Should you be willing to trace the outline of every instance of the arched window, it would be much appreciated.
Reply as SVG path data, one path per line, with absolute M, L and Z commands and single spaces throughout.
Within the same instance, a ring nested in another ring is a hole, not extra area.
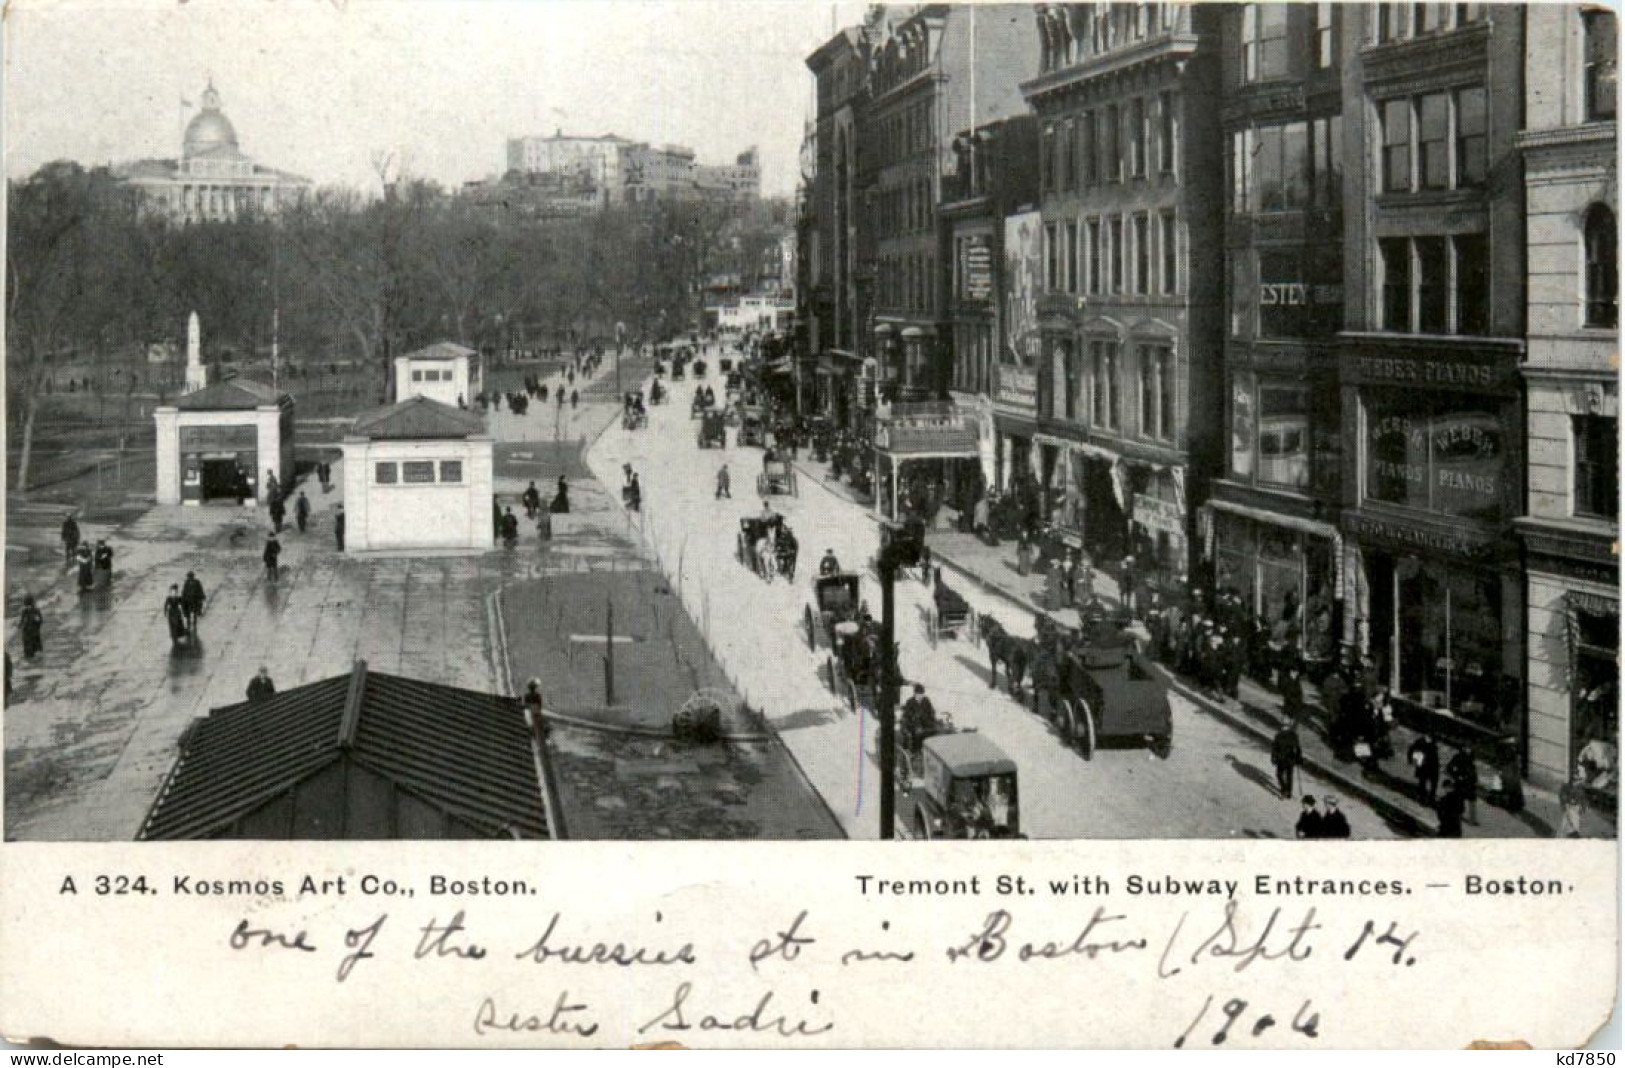
M 1585 325 L 1615 328 L 1618 324 L 1617 290 L 1618 286 L 1617 257 L 1617 222 L 1613 211 L 1604 204 L 1595 204 L 1587 210 L 1584 221 L 1585 284 Z

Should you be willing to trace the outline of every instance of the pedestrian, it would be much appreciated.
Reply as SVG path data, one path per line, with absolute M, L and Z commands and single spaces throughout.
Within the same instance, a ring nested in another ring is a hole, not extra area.
M 641 511 L 641 487 L 638 474 L 633 471 L 628 489 L 628 508 L 633 511 Z
M 43 616 L 35 601 L 33 595 L 24 595 L 19 622 L 22 641 L 24 659 L 31 659 L 43 650 L 42 639 Z
M 273 492 L 270 498 L 269 510 L 275 533 L 279 534 L 283 528 L 285 516 L 285 505 L 281 495 Z
M 532 718 L 532 723 L 540 727 L 543 723 L 543 696 L 541 692 L 541 683 L 539 678 L 533 677 L 527 682 L 526 691 L 523 697 L 523 705 L 526 711 Z
M 267 500 L 273 502 L 281 497 L 281 489 L 279 480 L 274 471 L 268 468 L 266 483 L 265 482 Z
M 579 398 L 578 390 L 572 389 L 570 395 L 570 402 L 572 409 L 577 409 Z
M 1348 691 L 1349 687 L 1341 669 L 1335 665 L 1321 684 L 1320 689 L 1322 700 L 1322 706 L 1329 722 L 1336 724 L 1341 717 L 1344 696 Z M 1352 725 L 1344 725 L 1344 730 L 1348 730 Z
M 533 479 L 522 494 L 522 501 L 528 519 L 534 520 L 540 509 L 540 494 Z
M 1459 787 L 1455 782 L 1447 780 L 1443 791 L 1434 803 L 1438 824 L 1437 837 L 1458 839 L 1463 837 L 1463 826 L 1462 819 L 1466 803 Z
M 104 540 L 98 540 L 94 555 L 94 563 L 96 584 L 104 589 L 112 584 L 114 551 Z
M 188 635 L 184 606 L 179 585 L 172 584 L 163 605 L 163 612 L 167 623 L 172 645 L 179 643 L 182 638 Z
M 561 475 L 558 479 L 556 495 L 550 505 L 550 512 L 557 514 L 568 514 L 570 510 L 568 490 L 568 484 L 565 476 Z
M 329 491 L 330 485 L 331 465 L 325 461 L 318 463 L 318 470 L 319 478 L 324 494 Z
M 1322 820 L 1322 837 L 1330 839 L 1347 839 L 1351 837 L 1351 828 L 1346 816 L 1339 809 L 1336 797 L 1326 796 L 1323 801 L 1324 809 Z
M 266 699 L 276 694 L 276 689 L 266 667 L 262 665 L 259 669 L 257 674 L 249 683 L 247 689 L 247 697 L 249 701 L 258 701 Z
M 1284 667 L 1280 687 L 1283 714 L 1293 723 L 1301 723 L 1306 707 L 1302 683 L 1295 663 L 1289 663 Z
M 306 533 L 311 507 L 305 493 L 301 489 L 295 503 L 295 516 L 297 528 L 301 534 Z
M 279 562 L 281 547 L 274 530 L 268 537 L 262 556 L 265 565 L 267 581 L 274 584 L 279 580 Z
M 1584 812 L 1588 801 L 1585 783 L 1585 772 L 1577 766 L 1571 779 L 1560 788 L 1559 797 L 1563 812 L 1561 833 L 1564 837 L 1571 838 L 1582 837 Z M 25 630 L 25 656 L 27 655 L 26 634 Z
M 3 695 L 5 700 L 9 703 L 13 693 L 13 683 L 14 665 L 8 649 L 4 653 L 4 688 Z
M 95 580 L 92 547 L 86 542 L 80 542 L 76 554 L 76 561 L 78 569 L 78 587 L 81 592 L 87 592 L 93 588 Z
M 1301 812 L 1295 826 L 1295 832 L 1298 839 L 1311 840 L 1325 837 L 1325 823 L 1314 796 L 1305 794 L 1303 798 Z
M 71 512 L 65 515 L 61 528 L 60 536 L 64 549 L 66 567 L 72 567 L 81 538 L 79 527 Z
M 727 463 L 723 463 L 716 474 L 716 486 L 715 499 L 727 498 L 731 500 L 730 476 Z
M 1440 755 L 1437 743 L 1431 736 L 1424 735 L 1416 739 L 1408 749 L 1407 758 L 1413 768 L 1421 800 L 1431 806 L 1437 798 L 1440 769 Z
M 195 635 L 197 630 L 197 621 L 202 615 L 206 598 L 204 588 L 193 572 L 188 571 L 181 587 L 181 603 L 188 631 Z
M 1284 799 L 1292 797 L 1296 770 L 1303 760 L 1302 744 L 1294 722 L 1289 720 L 1274 736 L 1271 747 L 1271 761 L 1275 771 L 1280 796 Z
M 345 548 L 345 511 L 341 502 L 335 507 L 334 524 L 334 533 L 337 551 L 343 552 Z
M 1479 777 L 1475 760 L 1471 752 L 1464 747 L 1457 749 L 1446 765 L 1445 773 L 1454 784 L 1465 806 L 1467 822 L 1476 826 L 1478 822 L 1477 806 L 1479 787 Z

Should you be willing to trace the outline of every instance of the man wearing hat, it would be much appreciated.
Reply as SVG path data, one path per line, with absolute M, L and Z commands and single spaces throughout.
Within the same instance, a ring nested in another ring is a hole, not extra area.
M 925 738 L 936 731 L 937 723 L 933 705 L 926 696 L 924 685 L 914 684 L 913 694 L 903 706 L 900 725 L 902 745 L 912 753 L 917 753 Z
M 1351 837 L 1351 829 L 1346 816 L 1339 809 L 1336 797 L 1327 796 L 1323 799 L 1325 808 L 1322 818 L 1322 838 L 1347 839 Z
M 1324 818 L 1317 806 L 1316 799 L 1311 795 L 1305 794 L 1302 803 L 1303 807 L 1295 827 L 1296 837 L 1300 839 L 1316 839 L 1325 837 L 1325 825 Z
M 819 564 L 819 576 L 824 577 L 840 574 L 840 566 L 833 550 L 827 548 Z

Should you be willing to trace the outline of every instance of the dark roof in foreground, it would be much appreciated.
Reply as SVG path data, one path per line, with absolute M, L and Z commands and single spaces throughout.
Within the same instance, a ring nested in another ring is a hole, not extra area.
M 286 393 L 271 386 L 252 379 L 239 377 L 213 383 L 200 390 L 180 396 L 175 401 L 175 407 L 184 410 L 250 410 L 263 406 L 275 405 L 289 397 Z
M 357 418 L 351 432 L 355 436 L 378 440 L 431 439 L 462 439 L 486 433 L 485 423 L 481 417 L 423 396 L 417 395 L 375 412 Z
M 137 837 L 143 840 L 223 838 L 290 840 L 547 838 L 548 832 L 532 737 L 518 700 L 373 672 L 360 660 L 350 674 L 299 686 L 261 701 L 230 705 L 192 722 L 181 739 L 181 751 Z

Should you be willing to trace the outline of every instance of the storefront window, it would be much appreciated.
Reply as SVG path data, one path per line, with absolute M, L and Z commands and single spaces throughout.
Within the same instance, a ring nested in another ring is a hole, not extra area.
M 1251 481 L 1255 468 L 1255 457 L 1256 414 L 1251 378 L 1239 375 L 1231 381 L 1230 425 L 1231 429 L 1231 460 L 1230 467 L 1232 476 L 1242 481 Z
M 1448 709 L 1482 726 L 1500 726 L 1502 657 L 1500 577 L 1492 573 L 1466 572 L 1407 557 L 1398 561 L 1399 690 L 1427 707 Z
M 1586 605 L 1574 603 L 1572 593 L 1567 622 L 1573 661 L 1571 687 L 1574 763 L 1594 788 L 1617 794 L 1618 784 L 1618 656 L 1620 621 L 1617 606 L 1595 605 L 1603 611 L 1590 611 Z M 1601 600 L 1586 596 L 1588 603 Z
M 1259 482 L 1302 489 L 1309 485 L 1309 434 L 1307 408 L 1308 392 L 1304 387 L 1261 384 L 1259 389 L 1258 478 Z
M 1367 451 L 1365 495 L 1367 499 L 1455 516 L 1492 520 L 1503 514 L 1504 432 L 1497 410 L 1472 408 L 1429 397 L 1383 391 L 1366 397 Z

